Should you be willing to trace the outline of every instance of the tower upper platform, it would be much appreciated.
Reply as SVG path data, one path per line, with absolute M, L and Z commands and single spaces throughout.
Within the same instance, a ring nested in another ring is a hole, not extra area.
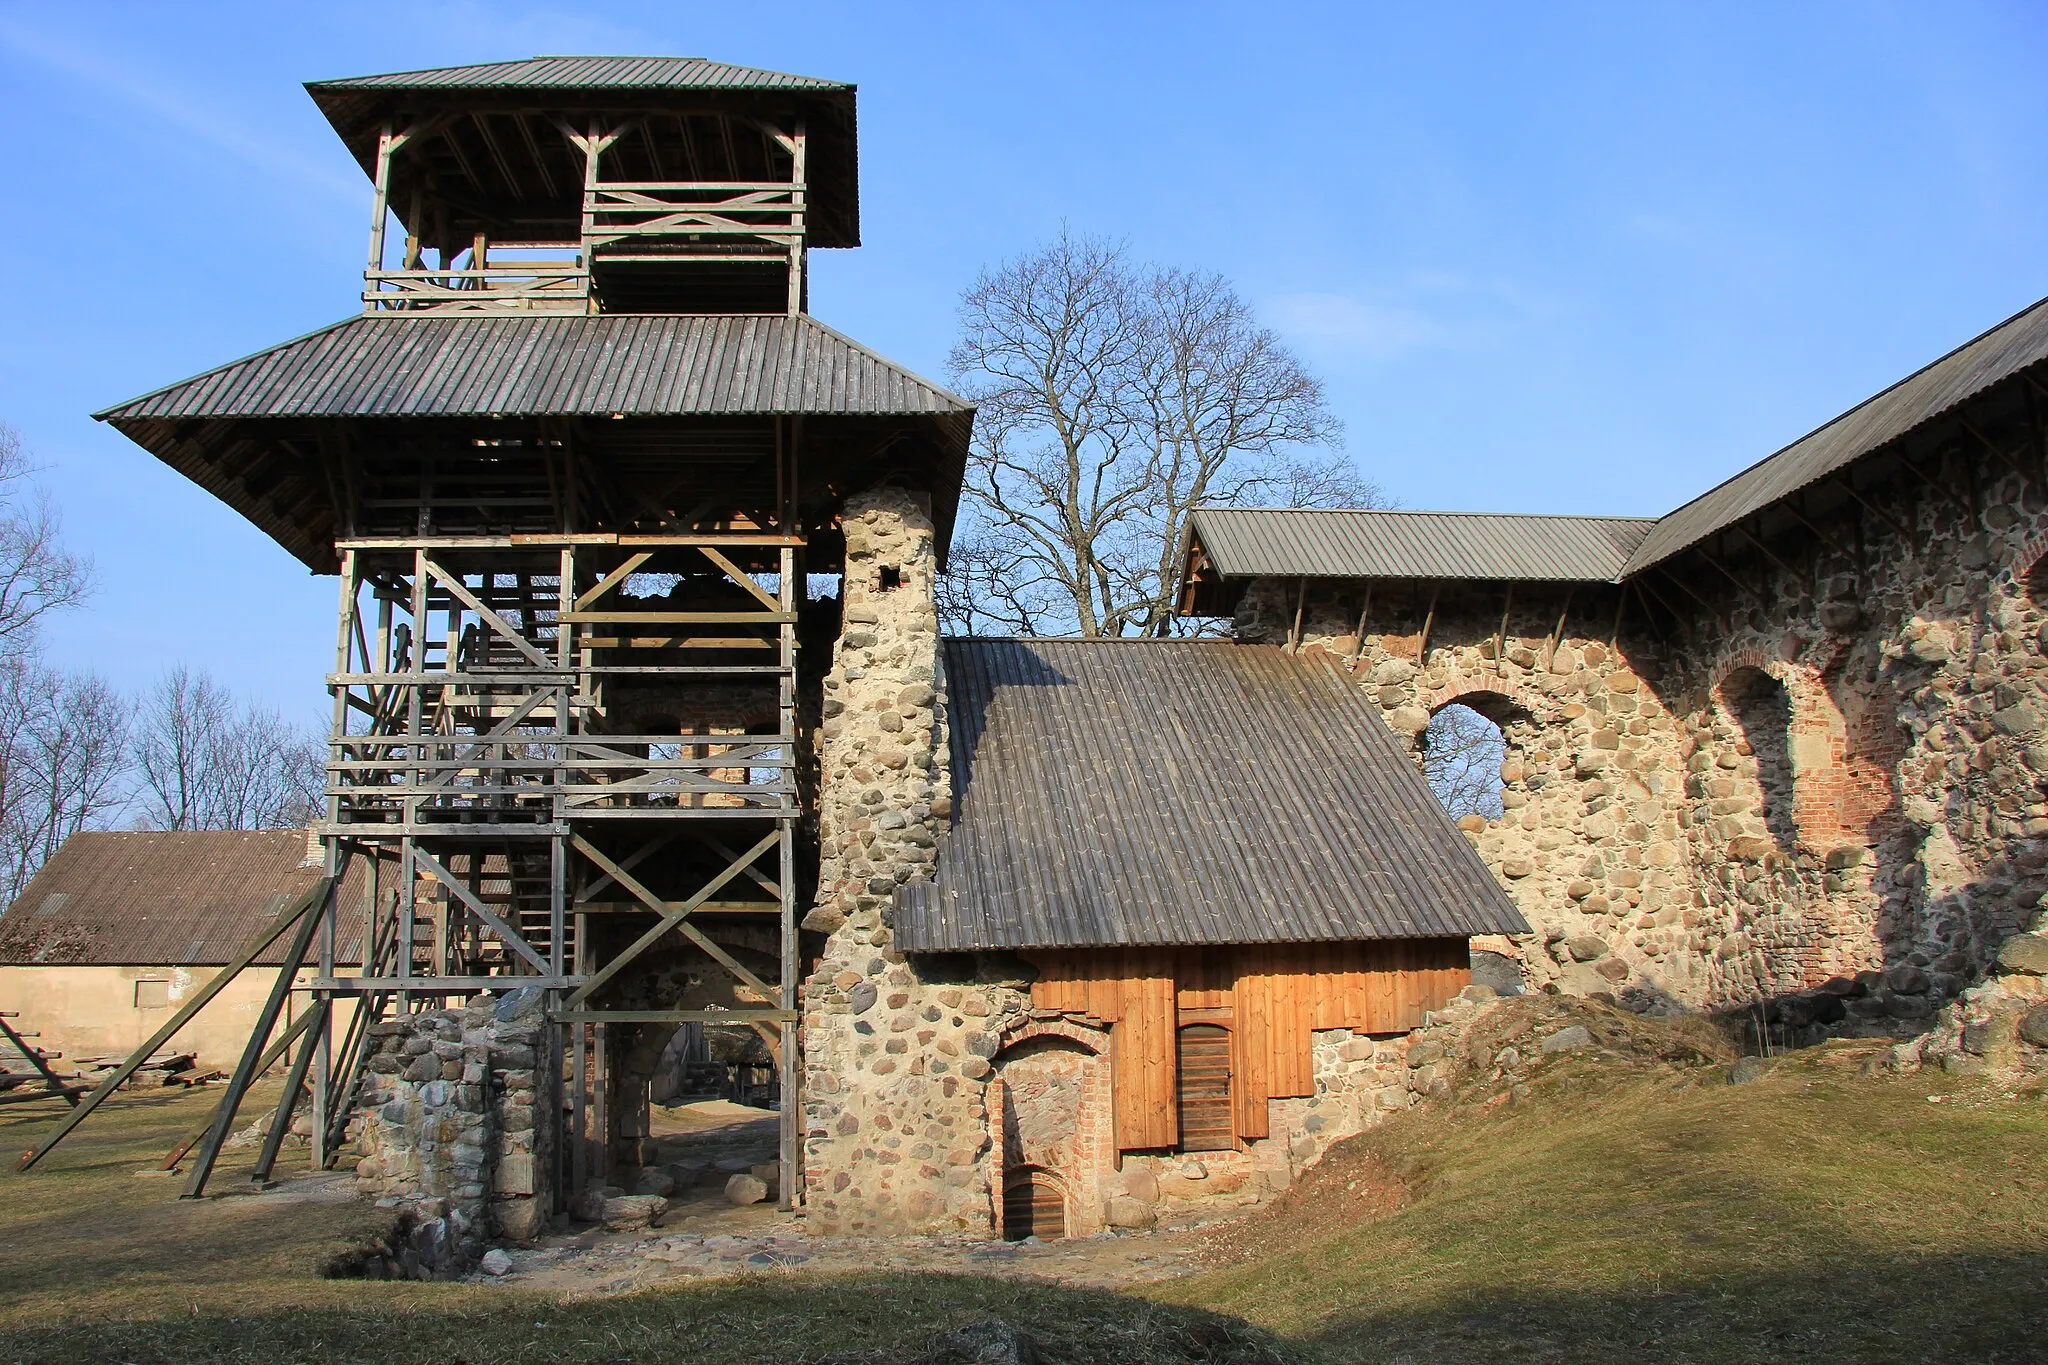
M 364 297 L 367 311 L 506 312 L 801 312 L 805 250 L 859 245 L 856 90 L 853 84 L 684 57 L 543 56 L 524 60 L 311 82 L 306 88 L 372 180 L 376 199 Z

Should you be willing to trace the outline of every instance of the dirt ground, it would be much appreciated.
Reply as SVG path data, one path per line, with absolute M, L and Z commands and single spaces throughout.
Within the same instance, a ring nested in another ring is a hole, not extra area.
M 1052 1242 L 997 1243 L 966 1237 L 870 1238 L 808 1236 L 800 1215 L 778 1211 L 772 1202 L 736 1207 L 723 1194 L 728 1175 L 775 1159 L 778 1118 L 773 1112 L 716 1100 L 654 1110 L 653 1130 L 665 1169 L 699 1171 L 695 1183 L 677 1189 L 661 1226 L 643 1231 L 610 1233 L 597 1229 L 547 1237 L 532 1247 L 507 1249 L 514 1269 L 500 1277 L 474 1277 L 569 1296 L 615 1294 L 684 1280 L 795 1272 L 959 1273 L 1030 1278 L 1076 1287 L 1115 1288 L 1170 1279 L 1197 1269 L 1201 1236 L 1194 1232 L 1126 1232 Z

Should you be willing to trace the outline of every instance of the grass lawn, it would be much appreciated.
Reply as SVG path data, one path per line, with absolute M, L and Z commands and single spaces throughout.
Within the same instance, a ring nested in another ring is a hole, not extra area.
M 211 1096 L 124 1096 L 30 1175 L 0 1174 L 0 1360 L 43 1361 L 774 1361 L 803 1365 L 966 1360 L 930 1350 L 934 1333 L 997 1316 L 1031 1332 L 1054 1362 L 1979 1360 L 2048 1360 L 2048 1101 L 1942 1075 L 1858 1077 L 1860 1054 L 1831 1047 L 1779 1062 L 1764 1079 L 1732 1088 L 1712 1069 L 1587 1055 L 1547 1065 L 1520 1103 L 1413 1112 L 1338 1151 L 1280 1208 L 1229 1234 L 1237 1264 L 1122 1295 L 949 1275 L 830 1278 L 786 1271 L 597 1300 L 563 1301 L 507 1286 L 321 1280 L 318 1265 L 377 1226 L 377 1214 L 348 1203 L 284 1203 L 234 1194 L 187 1204 L 172 1181 L 133 1174 L 203 1119 Z M 21 1151 L 52 1119 L 14 1109 L 0 1117 L 0 1152 Z M 238 1184 L 231 1161 L 216 1188 Z

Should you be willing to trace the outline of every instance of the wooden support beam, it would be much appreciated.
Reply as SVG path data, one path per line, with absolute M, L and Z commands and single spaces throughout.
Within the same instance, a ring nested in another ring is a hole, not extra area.
M 22 1155 L 15 1169 L 26 1172 L 38 1162 L 135 1072 L 275 941 L 323 905 L 334 882 L 324 878 L 291 901 L 279 913 L 276 919 L 185 1003 L 175 1015 L 101 1082 L 80 1106 L 74 1108 L 63 1124 L 39 1146 Z
M 1288 641 L 1289 653 L 1298 652 L 1301 640 L 1305 603 L 1309 580 L 1305 575 L 1298 579 L 1297 599 Z
M 1839 488 L 1852 500 L 1865 510 L 1887 524 L 1904 539 L 1909 550 L 1917 550 L 1917 537 L 1914 532 L 1861 494 L 1846 476 L 1839 475 L 1830 482 Z
M 1422 668 L 1427 666 L 1429 640 L 1441 591 L 1441 584 L 1433 584 L 1427 610 L 1420 634 L 1418 646 L 1417 667 Z
M 305 962 L 315 932 L 326 914 L 337 879 L 323 878 L 320 884 L 326 890 L 317 903 L 320 909 L 302 915 L 241 1057 L 216 1110 L 213 1125 L 201 1143 L 181 1198 L 199 1198 L 204 1190 L 242 1102 L 256 1075 L 256 1065 L 292 991 L 294 976 Z
M 68 1086 L 49 1068 L 40 1051 L 35 1048 L 19 1033 L 5 1022 L 6 1015 L 0 1015 L 0 1032 L 43 1078 L 50 1094 L 63 1097 L 74 1109 L 81 1103 L 77 1092 L 84 1087 Z
M 412 857 L 416 868 L 424 871 L 441 883 L 509 949 L 515 952 L 532 966 L 537 976 L 546 977 L 552 974 L 550 965 L 524 938 L 520 933 L 502 919 L 465 883 L 425 850 L 413 847 Z

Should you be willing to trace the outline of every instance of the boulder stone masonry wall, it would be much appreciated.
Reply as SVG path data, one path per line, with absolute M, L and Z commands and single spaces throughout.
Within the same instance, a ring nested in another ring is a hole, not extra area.
M 464 1272 L 480 1256 L 488 1238 L 531 1240 L 550 1219 L 555 1127 L 536 1120 L 560 1110 L 560 1097 L 539 1060 L 544 1044 L 541 992 L 530 987 L 496 998 L 482 997 L 465 1007 L 420 1013 L 370 1025 L 374 1048 L 363 1083 L 357 1143 L 356 1188 L 382 1205 L 408 1211 L 404 1266 L 420 1278 L 445 1278 Z
M 807 1222 L 815 1232 L 878 1233 L 947 1230 L 987 1233 L 993 1226 L 986 1091 L 999 1034 L 1029 1007 L 1024 978 L 997 960 L 954 959 L 918 966 L 894 949 L 888 915 L 897 886 L 931 874 L 938 833 L 951 810 L 934 587 L 933 535 L 927 498 L 906 490 L 884 489 L 849 497 L 842 520 L 846 543 L 842 633 L 827 677 L 818 737 L 820 872 L 816 902 L 804 925 L 827 939 L 804 989 L 804 1136 Z
M 1772 1007 L 1786 1025 L 1914 1033 L 1991 969 L 2003 943 L 2027 923 L 2048 891 L 2048 659 L 2048 615 L 2029 582 L 2048 545 L 2048 502 L 2036 480 L 1990 466 L 1976 497 L 1894 492 L 1873 500 L 1910 538 L 1873 516 L 1865 525 L 1867 565 L 1816 543 L 1793 565 L 1744 566 L 1756 592 L 1694 588 L 1719 603 L 1711 613 L 1666 588 L 1693 615 L 1680 626 L 1663 610 L 1653 631 L 1633 596 L 1616 632 L 1613 590 L 1580 588 L 1570 612 L 1562 589 L 1460 587 L 1441 596 L 1424 658 L 1417 657 L 1427 592 L 1380 588 L 1362 643 L 1355 634 L 1363 589 L 1335 581 L 1311 582 L 1302 614 L 1302 647 L 1337 655 L 1400 736 L 1417 737 L 1440 706 L 1463 700 L 1504 728 L 1503 818 L 1463 821 L 1476 847 L 1537 931 L 1523 940 L 1476 943 L 1518 958 L 1530 986 L 1613 993 L 1637 1009 Z M 1237 610 L 1237 637 L 1278 643 L 1293 631 L 1299 580 L 1255 580 Z

